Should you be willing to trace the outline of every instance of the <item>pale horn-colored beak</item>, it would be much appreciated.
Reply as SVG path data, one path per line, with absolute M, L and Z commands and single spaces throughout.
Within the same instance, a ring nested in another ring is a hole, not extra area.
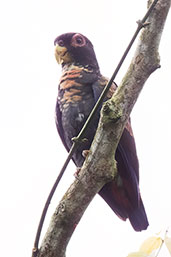
M 55 46 L 55 57 L 56 59 L 59 64 L 68 63 L 72 62 L 72 58 L 68 51 L 68 49 L 66 47 L 60 46 L 57 44 Z

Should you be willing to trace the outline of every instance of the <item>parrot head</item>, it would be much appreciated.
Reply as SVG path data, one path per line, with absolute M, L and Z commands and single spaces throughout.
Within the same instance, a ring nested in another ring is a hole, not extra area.
M 83 35 L 79 33 L 66 33 L 57 37 L 54 42 L 55 48 L 55 57 L 58 63 L 62 65 L 62 67 L 66 65 L 70 65 L 72 64 L 81 66 L 86 67 L 86 66 L 93 69 L 99 69 L 99 68 L 94 50 L 93 46 L 91 42 L 88 38 Z

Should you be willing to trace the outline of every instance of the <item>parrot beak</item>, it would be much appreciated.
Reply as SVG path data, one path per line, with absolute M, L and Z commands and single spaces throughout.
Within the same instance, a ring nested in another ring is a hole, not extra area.
M 70 54 L 69 53 L 67 48 L 62 46 L 62 47 L 57 44 L 55 46 L 55 57 L 59 65 L 60 64 L 66 63 L 70 63 L 72 62 L 72 58 Z

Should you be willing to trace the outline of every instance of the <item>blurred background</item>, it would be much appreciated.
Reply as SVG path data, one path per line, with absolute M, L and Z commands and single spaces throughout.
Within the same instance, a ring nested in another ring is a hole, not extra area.
M 55 124 L 54 115 L 58 84 L 61 72 L 61 67 L 57 65 L 54 55 L 54 40 L 58 35 L 68 32 L 79 32 L 87 36 L 93 43 L 102 74 L 108 77 L 111 76 L 133 34 L 137 27 L 136 21 L 142 18 L 146 11 L 146 1 L 115 1 L 111 0 L 87 1 L 72 0 L 68 1 L 50 0 L 24 1 L 18 0 L 14 1 L 8 0 L 0 4 L 1 35 L 0 60 L 1 71 L 0 82 L 0 138 L 0 194 L 1 198 L 0 211 L 0 236 L 2 256 L 30 256 L 34 241 L 36 231 L 44 203 L 51 188 L 67 155 L 57 133 Z M 171 128 L 171 99 L 171 80 L 170 76 L 171 64 L 171 54 L 170 50 L 171 40 L 170 34 L 171 16 L 168 16 L 160 47 L 161 67 L 148 79 L 131 115 L 136 142 L 140 165 L 140 186 L 144 203 L 150 224 L 148 230 L 137 234 L 128 222 L 121 221 L 98 195 L 94 198 L 76 229 L 67 249 L 67 256 L 97 256 L 120 257 L 127 256 L 129 252 L 136 251 L 144 239 L 168 227 L 171 223 L 171 205 L 170 201 L 171 189 L 171 166 L 170 162 Z M 70 163 L 51 203 L 44 227 L 42 237 L 46 231 L 48 224 L 58 202 L 74 179 L 75 166 Z M 116 79 L 116 84 L 120 83 L 127 69 L 135 50 L 137 40 Z M 160 256 L 166 257 L 168 253 L 164 250 Z

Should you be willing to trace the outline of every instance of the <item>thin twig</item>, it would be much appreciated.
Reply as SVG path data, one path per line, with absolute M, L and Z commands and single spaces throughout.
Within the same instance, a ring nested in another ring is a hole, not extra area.
M 33 251 L 32 249 L 32 256 L 35 257 L 37 256 L 38 252 L 38 246 L 41 233 L 45 217 L 50 203 L 56 189 L 62 177 L 69 162 L 72 157 L 73 154 L 77 146 L 76 142 L 75 144 L 74 142 L 70 150 L 67 158 L 56 180 L 49 194 L 47 199 L 43 210 L 42 213 L 39 223 L 35 239 Z
M 124 53 L 115 70 L 111 78 L 108 82 L 104 89 L 95 105 L 85 123 L 83 127 L 77 137 L 73 139 L 73 144 L 70 150 L 67 158 L 55 182 L 46 201 L 40 220 L 37 231 L 32 252 L 32 257 L 36 257 L 38 253 L 38 247 L 41 233 L 45 217 L 50 203 L 54 193 L 61 179 L 68 164 L 71 159 L 73 154 L 80 143 L 84 137 L 86 130 L 97 111 L 102 103 L 106 95 L 114 80 L 124 61 L 138 34 L 142 28 L 148 25 L 148 23 L 145 23 L 147 19 L 151 13 L 158 0 L 154 0 L 150 7 L 145 15 L 142 20 L 138 21 L 138 26 L 129 44 Z
M 164 239 L 162 239 L 162 242 L 156 255 L 154 256 L 157 257 L 158 257 L 162 247 L 165 241 L 166 236 L 168 232 L 168 229 L 166 229 Z
M 159 257 L 158 256 L 164 243 L 164 240 L 162 238 L 162 242 L 156 255 L 155 256 L 155 257 Z

